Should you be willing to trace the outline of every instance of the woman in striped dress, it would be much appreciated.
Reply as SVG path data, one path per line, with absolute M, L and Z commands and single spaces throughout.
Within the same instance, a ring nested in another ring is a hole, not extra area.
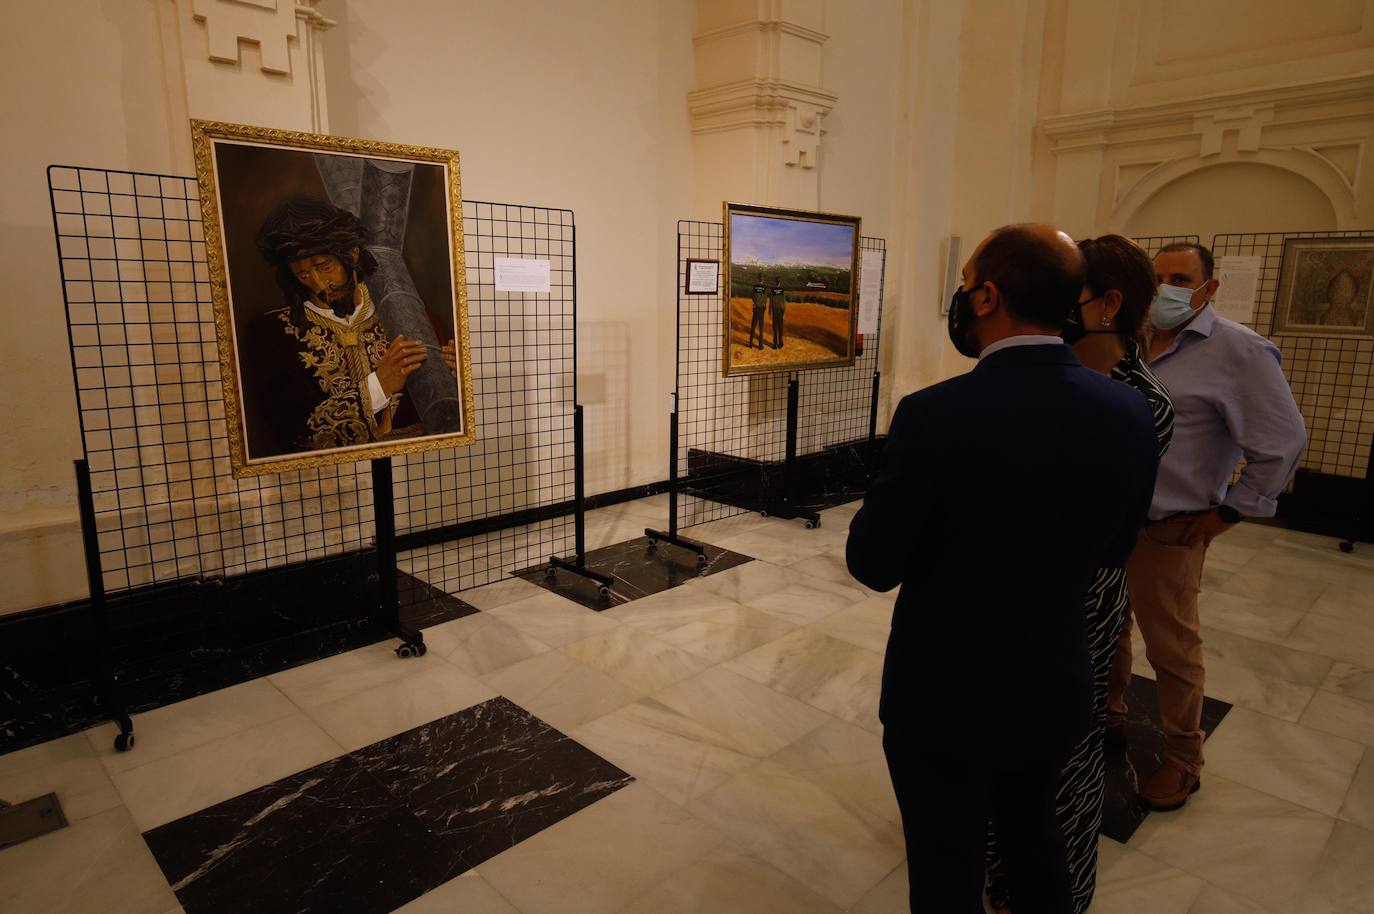
M 1087 264 L 1086 283 L 1076 308 L 1067 321 L 1064 336 L 1085 365 L 1134 387 L 1148 400 L 1154 414 L 1159 454 L 1162 458 L 1172 436 L 1174 416 L 1168 392 L 1144 365 L 1142 331 L 1157 285 L 1151 260 L 1136 243 L 1119 235 L 1108 235 L 1078 243 Z M 1076 914 L 1082 914 L 1092 901 L 1096 883 L 1098 829 L 1102 818 L 1107 685 L 1117 638 L 1129 605 L 1125 567 L 1100 568 L 1086 597 L 1087 628 L 1094 675 L 1094 727 L 1070 756 L 1062 772 L 1057 811 L 1064 834 Z M 1015 900 L 1008 896 L 995 834 L 990 834 L 988 852 L 988 896 L 995 910 L 1015 912 Z

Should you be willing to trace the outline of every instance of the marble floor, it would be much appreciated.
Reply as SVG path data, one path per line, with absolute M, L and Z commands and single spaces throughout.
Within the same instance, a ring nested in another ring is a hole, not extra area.
M 159 860 L 207 847 L 205 834 L 176 840 L 175 824 L 272 794 L 297 775 L 377 760 L 375 746 L 413 745 L 426 726 L 496 701 L 562 746 L 568 737 L 614 775 L 592 779 L 610 786 L 562 817 L 547 817 L 398 910 L 476 914 L 790 914 L 903 911 L 907 887 L 904 848 L 879 743 L 876 697 L 892 595 L 873 594 L 848 578 L 842 560 L 850 505 L 825 510 L 821 529 L 745 515 L 683 532 L 756 561 L 598 612 L 515 578 L 461 594 L 481 612 L 426 629 L 427 657 L 401 662 L 383 642 L 141 714 L 135 751 L 116 755 L 109 725 L 0 756 L 0 797 L 13 802 L 56 790 L 71 825 L 0 853 L 0 912 L 169 914 L 198 903 L 175 895 Z M 1129 914 L 1374 914 L 1374 546 L 1343 556 L 1332 540 L 1247 524 L 1213 546 L 1202 606 L 1210 695 L 1233 706 L 1208 741 L 1204 787 L 1181 812 L 1148 816 L 1125 844 L 1101 839 L 1101 882 L 1093 911 Z M 666 518 L 660 496 L 592 513 L 588 541 L 593 548 L 630 540 Z M 312 872 L 276 866 L 273 909 L 344 911 L 338 899 L 312 899 Z M 522 802 L 554 787 L 536 780 L 519 789 Z M 369 873 L 358 872 L 355 898 L 369 893 Z M 366 866 L 365 846 L 345 848 Z

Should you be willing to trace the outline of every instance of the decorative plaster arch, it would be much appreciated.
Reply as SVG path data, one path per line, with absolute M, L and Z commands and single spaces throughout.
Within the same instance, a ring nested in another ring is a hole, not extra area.
M 1237 152 L 1204 157 L 1190 156 L 1164 162 L 1147 173 L 1127 192 L 1113 209 L 1109 222 L 1112 231 L 1122 232 L 1146 202 L 1168 185 L 1194 172 L 1230 164 L 1260 164 L 1284 170 L 1302 177 L 1317 188 L 1330 202 L 1336 217 L 1338 231 L 1356 227 L 1356 202 L 1354 190 L 1345 175 L 1330 161 L 1312 149 L 1262 149 L 1252 152 Z

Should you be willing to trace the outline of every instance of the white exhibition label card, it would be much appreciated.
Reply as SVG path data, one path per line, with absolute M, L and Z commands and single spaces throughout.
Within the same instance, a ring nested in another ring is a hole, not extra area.
M 883 263 L 883 251 L 863 250 L 861 255 L 858 332 L 865 334 L 877 333 L 878 328 L 881 299 Z
M 1224 256 L 1219 259 L 1218 269 L 1219 289 L 1213 303 L 1217 313 L 1224 317 L 1242 323 L 1253 323 L 1263 258 L 1259 256 Z
M 720 262 L 695 260 L 688 263 L 687 286 L 686 292 L 693 294 L 713 294 L 718 291 Z
M 495 273 L 495 286 L 497 291 L 528 293 L 549 293 L 551 289 L 550 274 L 550 261 L 545 259 L 495 257 L 494 261 Z

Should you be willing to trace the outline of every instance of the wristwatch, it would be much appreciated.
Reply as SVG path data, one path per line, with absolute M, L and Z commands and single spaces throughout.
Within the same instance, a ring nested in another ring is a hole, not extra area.
M 1234 508 L 1228 505 L 1217 505 L 1217 512 L 1220 518 L 1228 524 L 1236 524 L 1240 522 L 1244 519 L 1242 514 Z

